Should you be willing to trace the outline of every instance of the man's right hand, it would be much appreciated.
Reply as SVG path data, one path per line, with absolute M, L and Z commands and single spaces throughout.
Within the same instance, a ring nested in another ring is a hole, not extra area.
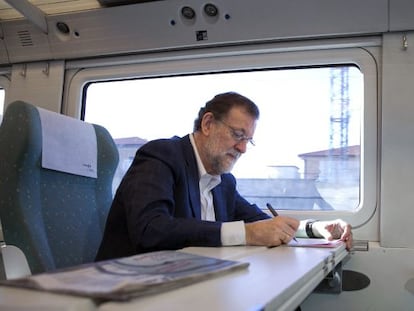
M 294 218 L 282 216 L 278 216 L 273 218 L 254 222 L 245 224 L 246 236 L 246 245 L 266 246 L 270 247 L 274 246 L 278 246 L 282 244 L 287 244 L 294 237 L 297 230 L 300 222 Z

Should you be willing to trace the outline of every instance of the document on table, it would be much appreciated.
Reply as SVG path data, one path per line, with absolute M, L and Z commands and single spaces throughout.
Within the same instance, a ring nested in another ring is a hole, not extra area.
M 291 240 L 288 244 L 288 246 L 293 247 L 303 247 L 324 248 L 335 248 L 342 244 L 344 242 L 340 240 L 334 240 L 330 241 L 326 239 L 312 238 L 297 238 L 297 242 L 293 240 Z

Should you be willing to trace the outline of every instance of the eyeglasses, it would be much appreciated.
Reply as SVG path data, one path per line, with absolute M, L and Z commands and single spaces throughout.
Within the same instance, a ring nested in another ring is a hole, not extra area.
M 245 135 L 243 130 L 237 129 L 234 128 L 223 121 L 221 120 L 216 120 L 218 121 L 227 127 L 230 131 L 230 133 L 233 139 L 238 143 L 245 141 L 249 142 L 252 146 L 255 146 L 255 143 L 252 137 L 248 137 Z

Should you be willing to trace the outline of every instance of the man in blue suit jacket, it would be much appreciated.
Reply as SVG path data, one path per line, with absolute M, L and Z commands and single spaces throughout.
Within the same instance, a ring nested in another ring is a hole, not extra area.
M 280 216 L 272 218 L 257 207 L 246 201 L 236 190 L 236 180 L 230 172 L 240 155 L 246 152 L 247 144 L 254 143 L 252 139 L 259 116 L 259 109 L 251 100 L 239 94 L 231 92 L 217 95 L 201 109 L 195 123 L 193 133 L 181 138 L 163 139 L 151 141 L 139 149 L 131 166 L 119 186 L 109 213 L 103 238 L 96 260 L 101 260 L 127 256 L 145 252 L 169 249 L 178 249 L 190 246 L 257 245 L 275 246 L 288 242 L 295 236 L 338 238 L 345 240 L 349 249 L 352 243 L 351 226 L 340 220 L 328 222 L 301 221 L 288 217 Z

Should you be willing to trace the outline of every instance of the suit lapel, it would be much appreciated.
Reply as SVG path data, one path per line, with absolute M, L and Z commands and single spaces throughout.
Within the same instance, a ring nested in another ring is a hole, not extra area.
M 212 190 L 214 207 L 216 220 L 219 221 L 227 221 L 228 217 L 226 207 L 223 199 L 222 186 L 221 188 L 219 184 Z
M 193 215 L 195 218 L 201 220 L 201 214 L 199 182 L 199 176 L 196 159 L 194 153 L 189 137 L 189 134 L 182 139 L 183 152 L 185 160 L 185 164 L 188 169 L 186 170 L 188 185 L 188 191 L 190 199 L 190 204 Z

